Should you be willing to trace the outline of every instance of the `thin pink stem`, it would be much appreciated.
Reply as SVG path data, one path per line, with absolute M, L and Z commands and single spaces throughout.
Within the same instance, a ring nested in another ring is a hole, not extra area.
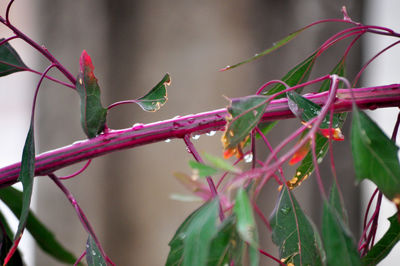
M 81 169 L 74 173 L 70 175 L 61 177 L 57 177 L 61 180 L 65 180 L 70 179 L 78 175 L 87 169 L 87 168 L 90 164 L 92 160 L 90 158 L 86 163 Z
M 270 258 L 281 265 L 286 266 L 286 264 L 285 264 L 278 259 L 271 255 L 265 251 L 261 249 L 259 249 L 259 251 L 261 254 Z
M 120 105 L 127 104 L 137 103 L 137 101 L 135 100 L 126 100 L 122 101 L 116 102 L 108 106 L 107 109 L 109 110 L 115 107 Z
M 74 266 L 77 266 L 82 260 L 86 255 L 86 249 L 80 256 L 74 264 Z
M 6 20 L 7 24 L 10 24 L 9 15 L 11 9 L 12 3 L 13 5 L 14 0 L 11 0 L 8 4 L 6 10 Z

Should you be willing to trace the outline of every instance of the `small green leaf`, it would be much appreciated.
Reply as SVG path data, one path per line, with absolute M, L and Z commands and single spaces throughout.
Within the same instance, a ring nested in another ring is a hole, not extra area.
M 0 76 L 4 76 L 10 74 L 20 71 L 23 71 L 28 68 L 24 63 L 13 47 L 7 42 L 0 46 Z M 0 41 L 1 42 L 5 40 L 4 38 L 1 38 Z
M 234 65 L 223 68 L 222 71 L 235 68 L 239 66 L 253 61 L 274 51 L 281 47 L 293 39 L 304 30 L 309 27 L 304 27 L 294 32 L 282 39 L 274 43 L 273 46 L 267 49 L 260 53 L 259 53 L 252 57 L 248 59 Z
M 212 167 L 196 161 L 189 161 L 189 164 L 192 169 L 197 171 L 196 174 L 198 174 L 199 177 L 204 177 L 211 176 L 217 173 L 218 171 L 218 170 Z
M 340 214 L 336 211 L 335 207 L 331 206 L 327 201 L 324 201 L 323 215 L 322 224 L 322 231 L 323 241 L 326 253 L 327 259 L 327 265 L 336 265 L 340 266 L 345 265 L 361 265 L 361 261 L 353 238 L 349 229 L 342 219 Z
M 53 233 L 47 229 L 45 225 L 40 222 L 34 214 L 30 210 L 29 212 L 26 224 L 26 228 L 31 234 L 41 249 L 49 255 L 58 260 L 65 263 L 73 264 L 77 259 L 59 243 L 56 239 Z M 6 187 L 0 190 L 0 198 L 17 217 L 21 211 L 22 201 L 23 196 L 21 192 L 17 190 L 12 187 Z
M 388 199 L 392 200 L 400 197 L 400 168 L 398 156 L 397 157 L 398 148 L 382 131 L 364 112 L 359 111 L 357 107 L 353 107 L 353 116 L 351 132 L 351 141 L 352 153 L 357 180 L 368 179 L 375 183 L 379 189 Z
M 384 235 L 372 248 L 367 254 L 366 256 L 362 258 L 363 265 L 376 265 L 387 256 L 394 246 L 399 242 L 400 238 L 400 224 L 398 218 L 400 213 L 397 213 L 388 219 L 390 222 L 390 226 L 388 230 Z
M 294 91 L 287 92 L 288 106 L 292 113 L 303 121 L 306 122 L 319 115 L 322 108 L 318 105 L 311 101 L 305 98 L 296 92 Z M 330 128 L 330 117 L 328 113 L 324 118 L 322 122 L 319 127 L 322 128 Z M 339 128 L 341 120 L 340 122 L 338 115 L 334 114 L 332 119 L 332 123 L 331 128 Z
M 233 165 L 227 161 L 219 157 L 217 157 L 207 153 L 204 153 L 204 157 L 216 168 L 226 171 L 238 174 L 241 173 L 241 170 Z
M 90 234 L 87 241 L 86 250 L 86 260 L 88 264 L 88 266 L 107 266 L 106 260 L 105 259 L 101 253 L 99 249 L 92 236 Z
M 314 225 L 308 217 L 304 214 L 294 196 L 287 188 L 286 186 L 283 186 L 278 202 L 270 218 L 270 222 L 272 230 L 272 240 L 279 248 L 280 258 L 284 264 L 292 263 L 295 265 L 324 265 L 325 254 L 322 248 L 320 236 Z
M 232 99 L 231 104 L 227 109 L 231 116 L 223 136 L 222 137 L 222 141 L 225 149 L 230 149 L 234 148 L 238 145 L 245 140 L 245 139 L 255 127 L 258 123 L 262 116 L 267 105 L 267 101 L 269 97 L 256 95 L 253 95 L 240 98 Z
M 100 97 L 100 88 L 98 84 L 97 79 L 93 73 L 94 69 L 90 56 L 89 56 L 84 49 L 80 58 L 80 71 L 77 78 L 76 88 L 81 100 L 81 125 L 83 130 L 88 138 L 92 138 L 101 133 L 105 126 L 106 121 L 107 109 L 103 108 Z
M 212 240 L 210 246 L 209 257 L 208 255 L 207 264 L 209 266 L 222 266 L 229 265 L 232 260 L 235 266 L 239 266 L 242 265 L 242 260 L 244 249 L 244 242 L 240 238 L 237 232 L 236 227 L 237 218 L 233 215 L 226 218 L 223 222 L 218 228 L 218 232 Z
M 330 73 L 331 75 L 334 74 L 338 75 L 339 76 L 344 77 L 345 73 L 345 58 L 342 58 L 339 62 Z M 328 91 L 330 87 L 331 81 L 332 80 L 328 79 L 323 82 L 319 90 L 319 92 L 321 92 Z M 339 82 L 339 88 L 342 87 L 343 82 Z
M 234 212 L 237 217 L 237 224 L 236 228 L 241 238 L 242 239 L 250 244 L 250 251 L 249 249 L 250 257 L 250 261 L 251 265 L 259 265 L 258 240 L 258 234 L 254 216 L 252 206 L 248 197 L 247 193 L 244 188 L 241 187 L 238 191 L 236 197 L 234 209 Z
M 307 81 L 309 77 L 315 62 L 315 57 L 317 53 L 315 52 L 301 63 L 297 65 L 288 72 L 281 80 L 291 87 Z M 281 84 L 277 84 L 263 94 L 266 95 L 272 95 L 281 91 L 285 90 L 287 88 L 283 85 Z M 285 96 L 286 95 L 282 94 L 276 97 L 274 98 L 277 99 L 285 97 Z M 300 88 L 298 91 L 300 92 L 303 88 Z
M 150 91 L 144 96 L 136 100 L 136 102 L 143 110 L 147 111 L 154 112 L 158 110 L 166 103 L 168 99 L 167 96 L 167 91 L 166 87 L 170 85 L 171 83 L 171 79 L 169 75 L 170 74 L 165 74 L 165 75 L 161 81 Z
M 218 210 L 219 202 L 217 198 L 204 204 L 199 208 L 187 217 L 178 229 L 172 239 L 169 243 L 170 251 L 167 259 L 166 266 L 191 265 L 206 265 L 212 239 L 215 235 L 217 231 L 217 224 Z

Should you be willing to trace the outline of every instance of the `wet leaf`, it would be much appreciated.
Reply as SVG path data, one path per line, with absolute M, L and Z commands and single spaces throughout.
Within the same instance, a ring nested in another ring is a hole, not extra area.
M 170 85 L 171 83 L 171 79 L 169 75 L 170 74 L 165 74 L 165 75 L 161 81 L 151 90 L 144 96 L 136 100 L 136 102 L 143 110 L 147 111 L 154 112 L 160 109 L 167 101 L 168 100 L 167 95 L 167 91 L 166 87 Z
M 212 167 L 196 161 L 189 161 L 189 164 L 192 169 L 196 171 L 196 175 L 197 175 L 200 177 L 204 177 L 211 176 L 217 173 L 218 171 L 218 170 Z
M 274 51 L 281 47 L 293 39 L 304 30 L 308 27 L 304 27 L 294 32 L 282 39 L 277 42 L 274 43 L 273 46 L 267 49 L 260 53 L 259 53 L 252 57 L 248 59 L 234 65 L 225 67 L 226 68 L 221 69 L 221 71 L 223 71 L 235 68 L 246 63 L 252 62 L 253 61 Z
M 23 62 L 22 60 L 13 47 L 7 42 L 0 46 L 0 76 L 3 76 L 11 74 L 19 71 L 23 71 L 28 68 Z M 0 41 L 1 42 L 5 40 L 4 38 L 1 38 Z
M 291 87 L 307 81 L 309 77 L 315 62 L 315 59 L 316 53 L 313 53 L 313 54 L 290 70 L 281 80 Z M 284 85 L 280 84 L 276 84 L 270 89 L 263 93 L 265 95 L 272 95 L 281 91 L 285 90 L 286 88 Z M 277 99 L 285 97 L 285 96 L 286 95 L 282 94 L 278 96 L 273 99 Z M 302 88 L 301 88 L 296 91 L 301 92 Z
M 77 78 L 76 88 L 81 100 L 81 125 L 83 130 L 88 138 L 92 138 L 101 133 L 105 126 L 106 121 L 107 109 L 102 107 L 100 96 L 100 88 L 97 79 L 94 74 L 94 67 L 90 57 L 84 49 L 80 58 L 80 71 Z
M 366 256 L 362 258 L 363 265 L 376 265 L 387 256 L 395 245 L 399 242 L 400 238 L 400 224 L 398 219 L 399 215 L 398 212 L 391 217 L 387 219 L 390 221 L 390 226 L 384 235 L 372 248 L 367 254 Z
M 176 266 L 180 265 L 187 266 L 206 265 L 210 250 L 211 241 L 217 232 L 217 225 L 218 209 L 219 203 L 218 199 L 214 199 L 214 200 L 207 202 L 191 214 L 189 216 L 178 229 L 171 241 L 169 242 L 170 250 L 166 264 L 168 266 Z
M 363 179 L 368 179 L 375 183 L 379 189 L 387 198 L 396 202 L 396 205 L 400 198 L 400 168 L 398 156 L 398 148 L 364 112 L 359 111 L 357 107 L 353 107 L 353 116 L 351 132 L 351 142 L 352 152 L 356 176 L 359 181 Z
M 322 225 L 322 231 L 323 241 L 326 253 L 327 261 L 327 265 L 336 265 L 340 266 L 345 265 L 361 265 L 361 261 L 353 238 L 349 229 L 343 221 L 341 216 L 331 204 L 324 200 L 323 214 Z
M 325 255 L 322 246 L 320 237 L 314 225 L 308 217 L 304 214 L 294 196 L 287 188 L 286 186 L 283 186 L 278 202 L 270 218 L 270 222 L 272 230 L 272 240 L 279 248 L 280 259 L 286 264 L 291 263 L 295 265 L 324 265 L 324 261 Z
M 259 265 L 258 240 L 258 234 L 252 207 L 250 200 L 245 189 L 241 187 L 238 191 L 236 197 L 234 209 L 234 212 L 237 217 L 237 223 L 236 227 L 241 239 L 249 243 L 251 247 L 249 251 L 250 255 L 250 265 Z
M 73 264 L 76 260 L 75 256 L 65 249 L 56 239 L 54 235 L 51 231 L 47 229 L 45 225 L 39 221 L 35 215 L 30 211 L 29 211 L 27 220 L 26 224 L 26 228 L 31 234 L 37 243 L 40 248 L 49 255 L 58 260 L 65 263 Z M 12 187 L 6 187 L 0 190 L 0 198 L 17 217 L 21 212 L 23 194 L 19 191 Z
M 345 58 L 342 58 L 330 73 L 331 75 L 334 74 L 343 77 L 345 76 Z M 329 89 L 331 84 L 331 80 L 328 79 L 328 80 L 323 81 L 323 82 L 319 90 L 319 92 L 321 92 L 328 91 Z M 343 86 L 343 82 L 339 82 L 339 88 Z
M 231 104 L 227 109 L 231 116 L 228 120 L 228 125 L 227 123 L 226 129 L 222 137 L 222 142 L 225 150 L 230 149 L 235 149 L 239 145 L 243 146 L 248 136 L 258 123 L 262 116 L 267 105 L 268 96 L 253 95 L 240 98 L 232 99 Z
M 90 235 L 89 235 L 86 246 L 86 260 L 88 264 L 88 266 L 107 266 L 106 260 L 105 259 L 101 253 L 99 249 L 92 236 Z
M 10 250 L 5 259 L 5 265 L 7 262 L 15 252 L 24 231 L 29 213 L 32 193 L 33 189 L 33 182 L 35 167 L 35 155 L 34 132 L 33 121 L 31 121 L 29 130 L 24 145 L 21 163 L 21 167 L 18 179 L 22 184 L 23 189 L 21 210 L 19 218 L 19 222 L 17 230 L 14 237 L 13 244 Z
M 244 249 L 244 242 L 240 238 L 237 232 L 236 227 L 236 220 L 237 220 L 235 216 L 228 216 L 218 228 L 215 236 L 211 242 L 209 255 L 207 261 L 207 266 L 222 266 L 229 265 L 232 260 L 235 266 L 239 266 L 242 265 L 242 260 Z

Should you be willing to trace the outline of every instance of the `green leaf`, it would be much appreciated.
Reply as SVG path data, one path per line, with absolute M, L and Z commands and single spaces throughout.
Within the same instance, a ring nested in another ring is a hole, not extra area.
M 106 121 L 107 109 L 103 108 L 100 97 L 100 88 L 98 84 L 97 79 L 93 73 L 94 67 L 90 57 L 84 49 L 80 58 L 80 71 L 77 78 L 76 88 L 81 100 L 80 107 L 81 105 L 81 125 L 83 130 L 88 138 L 92 138 L 101 133 L 105 126 Z
M 105 259 L 101 253 L 99 249 L 92 236 L 90 234 L 87 241 L 86 250 L 86 260 L 88 264 L 88 266 L 107 266 L 106 260 Z
M 249 96 L 239 98 L 232 99 L 231 104 L 227 109 L 231 116 L 223 136 L 222 141 L 225 149 L 230 149 L 234 148 L 238 145 L 245 140 L 245 139 L 255 127 L 258 123 L 262 116 L 267 105 L 267 101 L 269 97 L 256 95 Z
M 49 255 L 58 260 L 65 263 L 73 264 L 76 260 L 75 256 L 65 249 L 56 239 L 53 233 L 47 229 L 45 225 L 37 219 L 37 218 L 30 210 L 27 219 L 26 228 L 31 234 L 41 249 Z M 6 187 L 0 190 L 0 198 L 17 217 L 21 211 L 22 201 L 23 196 L 21 192 L 17 190 L 12 187 Z
M 20 71 L 23 71 L 28 68 L 24 63 L 13 47 L 7 42 L 0 46 L 0 76 L 4 76 L 10 74 Z M 5 40 L 4 38 L 1 38 L 0 41 L 1 42 Z
M 235 68 L 239 66 L 253 61 L 274 51 L 281 47 L 293 39 L 304 30 L 309 27 L 307 26 L 308 27 L 304 27 L 294 32 L 282 39 L 274 43 L 273 46 L 267 49 L 260 53 L 259 53 L 252 57 L 248 59 L 234 65 L 223 68 L 222 71 Z
M 209 257 L 208 255 L 207 264 L 209 266 L 222 266 L 229 265 L 232 260 L 235 266 L 239 266 L 242 265 L 242 260 L 244 249 L 244 242 L 240 238 L 236 229 L 236 217 L 233 215 L 226 218 L 223 222 L 218 228 L 218 232 L 212 240 L 210 246 Z
M 288 72 L 281 80 L 291 87 L 307 81 L 309 77 L 315 62 L 316 57 L 315 57 L 317 53 L 315 52 L 301 63 L 297 65 Z M 267 91 L 262 94 L 267 95 L 272 95 L 281 91 L 285 90 L 287 88 L 283 85 L 281 84 L 277 84 Z M 286 95 L 282 94 L 278 96 L 273 99 L 277 99 L 285 97 L 285 96 Z M 303 88 L 300 88 L 298 91 L 300 92 Z
M 185 220 L 178 229 L 172 239 L 169 243 L 170 251 L 167 259 L 166 266 L 191 265 L 206 265 L 206 263 L 212 238 L 214 237 L 217 231 L 216 221 L 217 221 L 219 202 L 217 198 L 204 204 L 190 215 Z
M 343 57 L 330 73 L 331 75 L 334 74 L 343 77 L 345 76 L 345 58 Z M 328 91 L 330 87 L 331 82 L 332 81 L 328 79 L 323 82 L 319 90 L 319 92 L 321 92 Z M 343 82 L 339 82 L 339 88 L 342 87 Z
M 397 213 L 388 219 L 390 222 L 390 228 L 386 232 L 382 238 L 377 242 L 367 254 L 366 256 L 362 258 L 363 265 L 376 265 L 387 256 L 393 247 L 399 242 L 400 238 L 400 224 L 398 218 L 400 213 Z
M 22 184 L 23 188 L 22 203 L 18 227 L 14 237 L 13 244 L 7 255 L 8 258 L 13 255 L 16 250 L 26 225 L 27 220 L 29 213 L 32 193 L 33 189 L 33 182 L 35 167 L 35 155 L 34 132 L 33 121 L 31 121 L 29 130 L 24 145 L 21 163 L 21 167 L 18 179 Z
M 242 239 L 250 244 L 250 249 L 249 251 L 250 255 L 251 265 L 259 265 L 258 240 L 258 234 L 254 216 L 252 206 L 248 197 L 247 193 L 244 188 L 241 187 L 238 191 L 236 197 L 234 209 L 234 212 L 237 217 L 237 225 L 236 227 L 239 234 Z
M 346 224 L 348 224 L 348 218 L 347 211 L 346 211 L 344 203 L 341 197 L 340 196 L 338 189 L 335 182 L 334 182 L 331 189 L 330 193 L 329 202 L 330 206 L 333 207 L 338 214 L 342 221 Z
M 305 98 L 296 92 L 294 91 L 287 92 L 288 106 L 292 113 L 303 121 L 306 122 L 319 115 L 322 108 L 318 105 L 311 101 Z M 330 116 L 328 113 L 324 118 L 322 122 L 319 127 L 322 128 L 329 128 Z M 338 128 L 341 122 L 337 114 L 335 114 L 332 119 L 332 123 L 331 128 Z
M 324 200 L 322 224 L 322 231 L 323 241 L 326 253 L 327 259 L 327 265 L 336 265 L 340 266 L 345 265 L 361 265 L 361 261 L 353 238 L 349 229 L 345 223 L 343 222 L 342 217 L 331 204 Z
M 170 74 L 165 74 L 165 75 L 161 81 L 150 91 L 144 96 L 136 100 L 136 102 L 143 110 L 147 111 L 154 112 L 158 110 L 166 103 L 168 99 L 167 96 L 167 91 L 166 87 L 170 85 L 171 83 L 171 79 L 169 75 Z
M 241 170 L 233 165 L 227 161 L 219 157 L 217 157 L 207 153 L 204 153 L 204 157 L 216 168 L 226 171 L 238 174 L 241 173 Z
M 375 183 L 379 189 L 388 199 L 392 200 L 400 198 L 400 168 L 398 156 L 397 157 L 398 148 L 382 131 L 364 112 L 359 111 L 357 107 L 353 107 L 353 116 L 351 132 L 351 144 L 354 164 L 357 180 L 368 179 Z
M 270 222 L 272 230 L 272 240 L 279 248 L 280 258 L 284 264 L 292 263 L 295 265 L 324 265 L 325 254 L 322 248 L 320 237 L 314 225 L 308 217 L 304 214 L 294 196 L 287 188 L 286 186 L 283 186 L 278 202 L 270 218 Z
M 217 173 L 218 171 L 218 170 L 212 167 L 196 161 L 189 161 L 189 164 L 192 169 L 197 171 L 198 176 L 201 177 L 211 176 Z

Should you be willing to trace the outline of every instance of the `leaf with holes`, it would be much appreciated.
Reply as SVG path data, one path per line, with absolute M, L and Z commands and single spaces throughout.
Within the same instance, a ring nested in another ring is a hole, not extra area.
M 97 79 L 94 74 L 94 67 L 92 61 L 90 57 L 85 50 L 81 53 L 80 62 L 80 71 L 77 78 L 76 88 L 81 100 L 80 106 L 81 110 L 81 125 L 83 130 L 88 138 L 92 138 L 101 133 L 105 126 L 106 121 L 107 109 L 102 107 L 100 96 L 100 88 Z
M 5 265 L 8 261 L 12 256 L 16 250 L 25 228 L 29 213 L 32 194 L 33 188 L 33 181 L 35 169 L 35 153 L 34 134 L 34 130 L 33 121 L 31 121 L 29 130 L 24 145 L 21 163 L 21 167 L 18 179 L 22 184 L 23 190 L 21 211 L 20 214 L 18 227 L 14 239 L 13 244 L 7 255 L 5 259 Z
M 325 254 L 321 242 L 319 234 L 315 226 L 303 212 L 300 207 L 293 194 L 284 186 L 281 191 L 278 201 L 270 218 L 270 223 L 272 230 L 272 240 L 279 248 L 279 252 L 281 261 L 286 264 L 291 263 L 295 265 L 324 265 Z
M 291 87 L 307 81 L 309 77 L 315 62 L 316 57 L 316 53 L 313 53 L 313 54 L 290 70 L 281 80 Z M 280 84 L 276 84 L 270 89 L 263 93 L 265 95 L 272 95 L 276 93 L 280 92 L 286 89 L 285 85 Z M 277 99 L 285 97 L 285 96 L 286 95 L 282 94 L 276 97 L 274 98 Z M 297 90 L 300 92 L 303 88 L 301 88 Z
M 237 219 L 233 214 L 224 220 L 222 224 L 218 227 L 217 232 L 215 236 L 212 240 L 210 246 L 210 250 L 209 255 L 207 261 L 207 266 L 222 266 L 229 265 L 232 260 L 236 266 L 242 265 L 242 259 L 245 247 L 244 243 L 240 238 L 236 228 Z
M 160 109 L 167 101 L 168 100 L 167 95 L 167 91 L 166 87 L 170 85 L 171 83 L 171 79 L 169 75 L 170 74 L 165 74 L 165 75 L 161 81 L 151 90 L 144 96 L 134 101 L 144 110 L 147 111 L 154 112 Z
M 398 148 L 364 112 L 359 111 L 357 107 L 353 107 L 353 117 L 351 131 L 351 142 L 352 152 L 356 176 L 358 180 L 368 179 L 375 183 L 385 196 L 389 199 L 398 202 L 400 198 L 400 168 L 398 156 Z
M 211 241 L 217 232 L 217 222 L 219 202 L 217 198 L 206 203 L 191 214 L 189 216 L 178 229 L 169 244 L 170 250 L 166 264 L 168 266 L 174 265 L 173 266 L 181 265 L 185 266 L 194 265 L 205 265 L 210 251 Z
M 107 266 L 107 263 L 105 259 L 99 249 L 99 248 L 91 235 L 89 235 L 88 238 L 86 246 L 86 260 L 88 264 L 88 266 Z
M 400 240 L 400 225 L 398 217 L 399 217 L 399 212 L 387 219 L 390 221 L 390 226 L 384 235 L 372 248 L 367 254 L 367 255 L 362 258 L 363 265 L 376 265 L 388 255 L 392 249 Z
M 41 223 L 33 213 L 30 210 L 27 219 L 26 228 L 30 233 L 33 237 L 40 248 L 49 255 L 58 260 L 65 263 L 72 264 L 77 260 L 74 255 L 68 251 L 58 242 L 53 233 L 48 230 L 45 225 Z M 12 187 L 7 187 L 0 189 L 0 198 L 17 217 L 21 212 L 22 201 L 23 197 L 23 193 L 19 191 Z
M 289 42 L 293 39 L 299 34 L 303 31 L 309 27 L 307 26 L 306 26 L 294 32 L 282 39 L 274 43 L 273 46 L 263 51 L 248 59 L 231 66 L 227 66 L 219 71 L 223 71 L 235 68 L 239 66 L 253 61 L 274 51 L 278 49 Z
M 343 220 L 341 215 L 335 209 L 339 206 L 334 207 L 328 201 L 324 201 L 323 211 L 322 226 L 322 233 L 323 241 L 326 253 L 327 261 L 327 265 L 361 265 L 361 261 L 352 235 L 348 227 Z
M 258 123 L 262 116 L 267 105 L 267 101 L 269 97 L 256 95 L 239 98 L 231 99 L 231 105 L 227 109 L 231 116 L 228 120 L 228 125 L 227 123 L 226 129 L 222 137 L 222 142 L 225 149 L 233 149 L 237 147 L 240 143 L 245 143 L 247 137 L 250 133 L 255 127 Z
M 236 197 L 234 209 L 234 212 L 237 217 L 237 224 L 236 228 L 241 238 L 242 239 L 250 244 L 250 249 L 249 251 L 250 255 L 251 265 L 258 265 L 259 261 L 258 246 L 258 234 L 252 207 L 250 200 L 245 189 L 241 187 L 238 191 Z
M 7 42 L 4 42 L 0 47 L 0 76 L 5 76 L 16 72 L 23 71 L 28 68 L 24 63 L 13 47 Z M 2 38 L 1 37 L 0 42 L 0 43 L 4 41 L 6 39 Z

